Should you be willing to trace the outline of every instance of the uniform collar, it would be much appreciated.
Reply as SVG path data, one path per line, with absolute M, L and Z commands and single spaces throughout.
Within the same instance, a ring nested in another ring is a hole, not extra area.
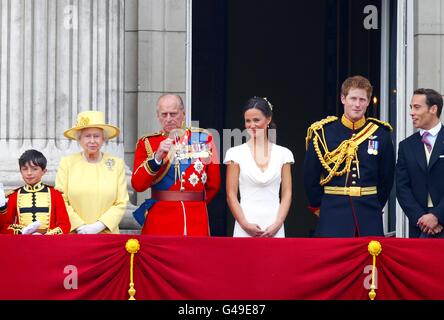
M 366 118 L 364 117 L 359 120 L 355 122 L 350 121 L 344 114 L 341 119 L 341 123 L 346 127 L 352 130 L 357 130 L 361 128 L 365 125 L 366 121 Z
M 30 192 L 36 192 L 41 191 L 44 187 L 44 185 L 41 181 L 39 182 L 33 186 L 27 184 L 23 187 L 25 191 Z

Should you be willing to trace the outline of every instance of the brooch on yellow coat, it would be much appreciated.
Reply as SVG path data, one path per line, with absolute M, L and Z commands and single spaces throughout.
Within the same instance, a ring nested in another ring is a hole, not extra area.
M 113 170 L 113 168 L 115 165 L 115 160 L 113 159 L 107 159 L 105 163 L 106 166 L 109 170 Z

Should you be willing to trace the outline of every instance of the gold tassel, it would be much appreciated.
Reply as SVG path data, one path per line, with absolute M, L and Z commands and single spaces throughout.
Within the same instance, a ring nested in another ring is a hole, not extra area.
M 382 249 L 380 242 L 372 240 L 368 245 L 368 251 L 373 257 L 372 277 L 372 281 L 369 294 L 369 299 L 374 300 L 376 296 L 376 291 L 375 293 L 376 286 L 375 282 L 376 266 L 376 257 L 381 253 Z
M 136 300 L 135 297 L 136 290 L 134 288 L 133 269 L 134 271 L 134 254 L 138 252 L 140 249 L 140 245 L 138 240 L 136 239 L 129 239 L 126 243 L 125 247 L 127 251 L 127 252 L 131 254 L 130 261 L 130 285 L 129 283 L 130 289 L 128 290 L 129 296 L 130 296 L 128 300 Z

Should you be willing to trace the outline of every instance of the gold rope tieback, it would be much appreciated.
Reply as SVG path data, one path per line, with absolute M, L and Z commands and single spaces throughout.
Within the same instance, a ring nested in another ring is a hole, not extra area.
M 369 294 L 369 299 L 374 300 L 376 296 L 376 291 L 375 293 L 376 286 L 375 282 L 376 266 L 376 257 L 381 253 L 382 249 L 380 242 L 376 241 L 371 241 L 368 245 L 368 252 L 373 256 L 372 277 L 372 281 Z
M 129 283 L 130 289 L 128 290 L 129 296 L 130 296 L 128 300 L 136 300 L 135 297 L 136 289 L 135 291 L 134 284 L 133 274 L 134 266 L 134 254 L 137 253 L 140 249 L 140 245 L 138 240 L 136 239 L 130 239 L 126 242 L 125 249 L 131 254 L 130 261 L 130 285 Z

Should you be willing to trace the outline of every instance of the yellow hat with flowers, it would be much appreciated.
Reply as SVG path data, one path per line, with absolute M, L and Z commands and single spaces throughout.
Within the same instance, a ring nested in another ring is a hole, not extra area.
M 105 114 L 100 111 L 94 111 L 93 110 L 80 112 L 77 116 L 77 123 L 71 128 L 65 131 L 64 134 L 65 137 L 73 140 L 77 140 L 78 136 L 78 132 L 84 129 L 89 128 L 99 128 L 104 130 L 105 136 L 106 138 L 111 139 L 118 136 L 120 134 L 120 130 L 118 127 L 111 125 L 105 123 Z

